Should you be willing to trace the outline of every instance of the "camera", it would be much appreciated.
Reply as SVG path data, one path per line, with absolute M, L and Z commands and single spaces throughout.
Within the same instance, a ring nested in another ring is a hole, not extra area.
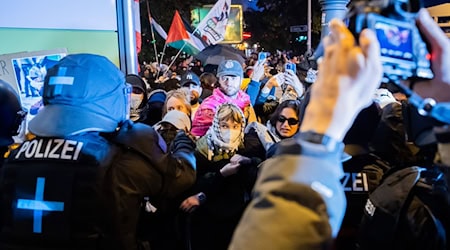
M 388 83 L 397 83 L 401 80 L 433 79 L 434 75 L 431 69 L 430 56 L 429 50 L 418 29 L 415 22 L 415 16 L 420 8 L 420 1 L 415 2 L 406 0 L 375 0 L 373 1 L 361 1 L 355 3 L 349 13 L 347 18 L 349 30 L 357 37 L 363 29 L 368 28 L 374 31 L 380 44 L 381 59 L 384 73 L 383 82 Z

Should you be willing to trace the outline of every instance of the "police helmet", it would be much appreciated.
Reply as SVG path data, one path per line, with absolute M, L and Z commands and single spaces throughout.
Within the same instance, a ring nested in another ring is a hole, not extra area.
M 23 109 L 21 105 L 20 99 L 17 93 L 10 84 L 0 79 L 0 146 L 7 146 L 13 143 L 14 141 L 11 137 L 18 134 L 20 130 L 20 126 L 26 115 L 26 113 Z

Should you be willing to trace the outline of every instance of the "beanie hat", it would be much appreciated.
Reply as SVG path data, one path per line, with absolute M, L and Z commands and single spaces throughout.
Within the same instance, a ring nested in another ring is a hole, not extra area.
M 127 75 L 126 76 L 126 82 L 130 84 L 133 88 L 137 88 L 141 90 L 144 93 L 146 93 L 146 85 L 144 81 L 140 76 L 133 74 L 129 74 Z
M 156 89 L 149 93 L 148 103 L 164 103 L 166 99 L 167 94 L 165 90 L 161 89 Z
M 148 98 L 147 90 L 147 86 L 143 79 L 139 76 L 135 74 L 128 74 L 125 79 L 127 83 L 131 84 L 131 85 L 133 89 L 136 88 L 142 91 L 143 97 L 143 99 L 141 105 L 138 107 L 141 108 L 147 104 Z
M 162 89 L 155 89 L 149 94 L 148 105 L 147 117 L 147 121 L 146 123 L 150 125 L 153 125 L 161 121 L 162 117 L 162 111 L 166 98 L 167 93 Z
M 131 91 L 130 85 L 126 84 L 124 75 L 113 63 L 104 56 L 89 54 L 75 54 L 66 56 L 53 67 L 48 70 L 44 81 L 43 94 L 44 108 L 29 122 L 29 130 L 34 134 L 40 136 L 50 136 L 61 137 L 85 131 L 92 131 L 111 132 L 115 130 L 121 122 L 127 119 L 128 107 L 128 96 Z
M 166 114 L 161 121 L 156 124 L 155 127 L 156 127 L 162 123 L 166 122 L 171 124 L 175 126 L 178 129 L 184 130 L 187 132 L 191 130 L 191 121 L 187 114 L 178 110 L 172 110 L 167 113 Z

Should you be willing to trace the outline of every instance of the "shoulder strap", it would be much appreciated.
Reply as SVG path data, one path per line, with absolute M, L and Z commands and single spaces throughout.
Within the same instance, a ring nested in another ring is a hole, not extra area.
M 380 186 L 373 191 L 370 195 L 365 206 L 363 219 L 361 225 L 361 242 L 362 249 L 376 249 L 387 245 L 394 240 L 395 231 L 396 231 L 402 209 L 409 198 L 411 193 L 411 191 L 420 178 L 420 173 L 426 169 L 418 167 L 409 167 L 392 173 L 384 179 Z
M 154 152 L 162 154 L 167 152 L 167 146 L 163 139 L 152 127 L 145 124 L 139 123 L 134 123 L 131 121 L 126 121 L 120 128 L 118 132 L 112 137 L 110 137 L 110 140 L 115 143 L 122 144 L 128 147 L 130 147 L 149 157 L 151 157 Z
M 450 208 L 450 195 L 448 189 L 448 183 L 442 168 L 434 167 L 422 172 L 421 177 L 418 181 L 415 187 L 415 194 L 423 205 L 428 215 L 429 219 L 431 219 L 436 228 L 437 233 L 436 238 L 441 239 L 446 244 L 447 235 L 449 235 L 450 225 L 449 216 L 448 216 Z
M 369 197 L 369 199 L 375 207 L 383 208 L 384 211 L 396 217 L 398 216 L 399 212 L 399 208 L 403 207 L 404 204 L 410 192 L 420 178 L 420 173 L 425 170 L 425 168 L 415 167 L 410 167 L 396 171 L 388 176 L 382 183 Z M 387 204 L 387 202 L 391 203 L 391 202 L 395 203 L 393 205 Z

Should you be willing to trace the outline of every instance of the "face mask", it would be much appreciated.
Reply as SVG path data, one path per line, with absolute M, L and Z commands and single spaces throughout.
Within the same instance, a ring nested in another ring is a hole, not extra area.
M 142 102 L 143 98 L 143 94 L 136 94 L 132 93 L 131 96 L 131 109 L 138 109 L 140 105 Z
M 223 142 L 228 144 L 231 143 L 235 143 L 236 141 L 239 137 L 241 133 L 241 130 L 233 129 L 222 129 L 220 132 Z

